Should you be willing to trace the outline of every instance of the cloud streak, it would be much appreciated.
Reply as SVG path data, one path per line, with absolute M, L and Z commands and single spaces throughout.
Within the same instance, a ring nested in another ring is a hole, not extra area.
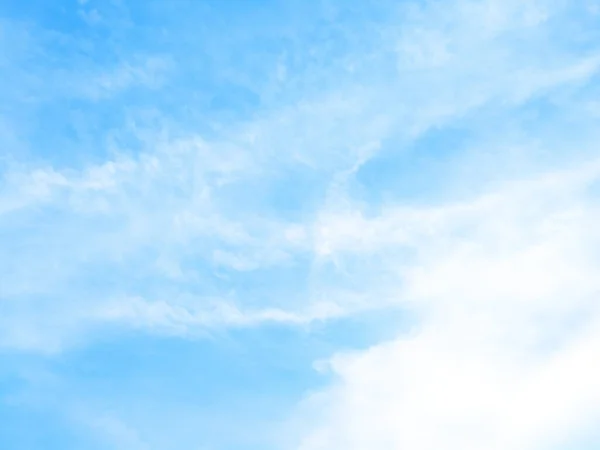
M 600 419 L 598 307 L 599 275 L 597 103 L 600 38 L 594 14 L 584 1 L 455 0 L 443 7 L 435 1 L 351 5 L 334 1 L 305 6 L 298 2 L 280 2 L 243 12 L 198 1 L 186 17 L 169 3 L 96 5 L 90 0 L 57 15 L 53 26 L 36 17 L 34 26 L 10 17 L 2 22 L 3 32 L 20 43 L 2 55 L 3 80 L 15 88 L 1 90 L 0 143 L 6 151 L 0 162 L 0 342 L 3 354 L 42 354 L 52 360 L 95 345 L 116 330 L 144 336 L 195 340 L 225 330 L 265 330 L 274 325 L 309 331 L 356 319 L 376 310 L 386 316 L 401 310 L 411 319 L 408 332 L 404 322 L 392 339 L 351 351 L 340 350 L 316 365 L 329 372 L 332 382 L 308 394 L 311 385 L 298 382 L 305 401 L 286 405 L 285 437 L 270 429 L 272 447 L 307 450 L 362 449 L 556 449 L 593 436 L 593 424 Z M 115 447 L 159 448 L 126 418 L 90 412 L 92 429 L 106 430 Z M 281 429 L 276 419 L 267 427 Z

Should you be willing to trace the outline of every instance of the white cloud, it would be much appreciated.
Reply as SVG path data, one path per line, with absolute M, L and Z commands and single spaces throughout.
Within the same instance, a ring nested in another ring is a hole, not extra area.
M 196 129 L 205 118 L 172 124 L 196 107 L 194 94 L 202 83 L 180 86 L 199 74 L 185 65 L 189 55 L 143 57 L 156 53 L 111 48 L 111 63 L 101 68 L 82 59 L 73 70 L 57 65 L 46 54 L 47 34 L 14 26 L 5 29 L 21 43 L 0 58 L 11 90 L 3 94 L 4 103 L 24 108 L 23 117 L 39 119 L 40 104 L 78 100 L 107 100 L 101 115 L 129 116 L 127 125 L 101 136 L 103 161 L 78 167 L 3 164 L 0 186 L 0 348 L 57 353 L 114 326 L 194 338 L 220 327 L 253 327 L 273 323 L 301 326 L 372 310 L 404 309 L 416 318 L 411 331 L 362 351 L 337 354 L 318 366 L 333 373 L 332 385 L 307 397 L 293 417 L 286 447 L 303 450 L 481 450 L 540 450 L 568 444 L 589 432 L 600 419 L 600 205 L 598 201 L 599 163 L 588 156 L 596 154 L 598 107 L 587 90 L 599 71 L 598 45 L 582 35 L 569 36 L 578 25 L 579 3 L 560 0 L 458 0 L 451 2 L 392 2 L 385 21 L 348 27 L 326 45 L 290 44 L 256 75 L 255 61 L 247 74 L 211 67 L 225 78 L 253 88 L 262 103 L 249 119 L 211 125 L 211 138 Z M 403 153 L 428 132 L 456 126 L 474 138 L 459 156 L 440 145 L 425 157 L 453 159 L 447 180 L 429 180 L 440 194 L 426 205 L 391 200 L 365 206 L 353 192 L 360 170 L 381 152 Z M 298 189 L 292 176 L 300 172 L 316 184 L 317 194 L 294 219 L 269 203 L 269 195 Z M 140 104 L 171 105 L 147 128 L 121 95 L 140 87 L 154 92 Z M 124 424 L 106 417 L 90 424 L 124 445 L 145 447 L 145 442 Z M 295 279 L 276 292 L 280 272 L 299 269 Z M 581 166 L 543 172 L 550 166 L 577 165 Z M 263 283 L 263 290 L 246 287 Z M 292 174 L 283 184 L 281 174 Z
M 579 170 L 550 174 L 525 182 L 517 182 L 467 203 L 436 208 L 392 211 L 374 219 L 339 220 L 337 229 L 344 229 L 328 247 L 341 259 L 350 252 L 364 257 L 371 251 L 379 256 L 382 270 L 396 275 L 387 279 L 387 291 L 397 294 L 394 300 L 418 312 L 419 322 L 409 334 L 362 352 L 334 355 L 329 365 L 337 379 L 330 388 L 307 399 L 298 414 L 305 433 L 297 447 L 304 450 L 357 449 L 538 449 L 566 443 L 591 429 L 600 418 L 600 389 L 597 380 L 600 375 L 600 233 L 597 228 L 600 206 L 592 187 L 599 180 L 596 160 Z M 398 259 L 397 247 L 414 247 L 413 258 Z

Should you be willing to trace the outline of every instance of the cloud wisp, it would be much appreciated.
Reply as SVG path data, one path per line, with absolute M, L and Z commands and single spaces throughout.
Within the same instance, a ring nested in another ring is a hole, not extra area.
M 186 12 L 168 2 L 88 1 L 35 14 L 15 7 L 1 7 L 0 33 L 16 45 L 0 44 L 0 90 L 0 269 L 0 355 L 33 358 L 78 386 L 84 382 L 56 362 L 132 335 L 155 342 L 200 342 L 209 334 L 249 332 L 277 340 L 273 327 L 306 331 L 290 360 L 319 356 L 317 367 L 328 385 L 299 379 L 274 416 L 260 425 L 261 447 L 307 450 L 558 449 L 597 438 L 593 425 L 599 421 L 600 285 L 598 78 L 600 67 L 598 13 L 588 1 L 473 0 L 390 2 L 258 2 L 253 6 L 188 1 Z M 76 401 L 67 388 L 64 395 L 82 408 L 91 428 L 112 436 L 107 448 L 160 448 L 178 426 L 156 432 L 156 419 L 115 402 L 101 409 L 102 399 Z M 391 339 L 348 351 L 346 343 L 326 356 L 308 336 L 319 327 L 335 343 L 336 325 L 376 312 L 388 317 L 401 311 L 407 317 Z M 158 363 L 148 367 L 148 385 L 170 378 Z M 183 420 L 194 407 L 169 404 L 169 416 Z M 192 431 L 183 448 L 198 448 Z M 227 448 L 213 437 L 207 448 Z M 189 389 L 211 390 L 186 379 Z M 61 410 L 57 402 L 48 400 L 48 409 Z

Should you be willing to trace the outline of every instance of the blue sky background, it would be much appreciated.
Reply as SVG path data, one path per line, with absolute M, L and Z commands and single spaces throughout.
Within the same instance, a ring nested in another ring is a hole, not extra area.
M 0 447 L 8 449 L 180 449 L 417 450 L 434 449 L 592 449 L 600 445 L 600 359 L 600 204 L 600 6 L 588 0 L 310 1 L 281 0 L 4 0 L 0 2 Z

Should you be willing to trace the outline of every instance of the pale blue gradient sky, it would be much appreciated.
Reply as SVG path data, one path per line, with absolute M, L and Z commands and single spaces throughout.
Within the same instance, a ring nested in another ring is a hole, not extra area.
M 289 0 L 2 0 L 0 10 L 0 449 L 194 450 L 206 449 L 361 450 L 530 450 L 596 448 L 600 443 L 594 424 L 600 424 L 600 204 L 600 6 L 588 0 L 311 1 Z

